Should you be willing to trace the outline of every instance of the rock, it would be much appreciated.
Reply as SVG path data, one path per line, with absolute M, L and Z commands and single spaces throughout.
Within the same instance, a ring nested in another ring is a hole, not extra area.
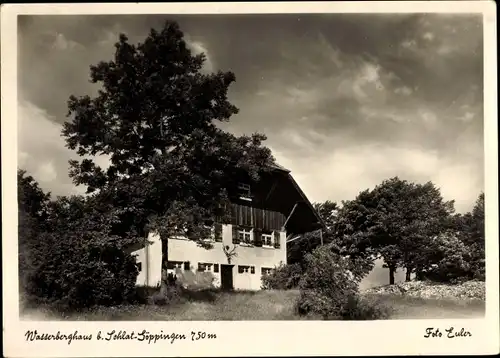
M 387 294 L 405 295 L 409 296 L 425 298 L 446 299 L 478 299 L 485 300 L 485 282 L 472 280 L 459 284 L 443 284 L 426 281 L 416 281 L 406 282 L 372 288 L 367 290 L 366 293 Z

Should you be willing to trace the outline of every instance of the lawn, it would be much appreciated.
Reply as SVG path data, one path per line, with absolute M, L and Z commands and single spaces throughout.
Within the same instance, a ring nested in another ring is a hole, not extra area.
M 238 292 L 226 292 L 208 291 L 190 295 L 186 302 L 167 305 L 126 305 L 115 307 L 100 307 L 82 312 L 67 314 L 55 313 L 49 309 L 26 310 L 22 316 L 25 319 L 101 321 L 99 320 L 139 320 L 143 321 L 154 320 L 166 321 L 171 320 L 284 320 L 315 319 L 314 317 L 300 317 L 295 313 L 294 305 L 299 293 L 295 290 L 281 291 Z M 391 312 L 389 319 L 412 319 L 459 318 L 476 318 L 484 316 L 484 300 L 465 300 L 459 301 L 439 299 L 426 299 L 390 294 L 364 294 L 365 298 L 389 308 Z

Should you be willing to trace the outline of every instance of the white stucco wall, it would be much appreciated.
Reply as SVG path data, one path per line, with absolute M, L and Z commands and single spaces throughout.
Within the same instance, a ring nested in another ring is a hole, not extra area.
M 160 285 L 161 281 L 162 253 L 162 247 L 161 242 L 158 236 L 150 233 L 147 241 L 151 243 L 143 248 L 133 252 L 132 255 L 136 255 L 136 260 L 142 264 L 142 268 L 138 275 L 136 284 L 142 286 L 149 286 L 154 287 Z M 146 258 L 149 257 L 149 260 Z
M 237 245 L 236 251 L 237 255 L 231 258 L 231 264 L 234 265 L 233 270 L 233 284 L 235 289 L 259 290 L 261 287 L 261 268 L 273 268 L 281 263 L 286 263 L 286 232 L 280 232 L 280 248 L 255 247 L 249 246 Z M 198 246 L 195 242 L 185 239 L 169 239 L 168 248 L 168 257 L 169 261 L 189 262 L 192 273 L 196 274 L 198 267 L 198 263 L 223 264 L 228 264 L 227 258 L 223 250 L 223 245 L 229 245 L 231 250 L 234 246 L 232 243 L 232 225 L 224 225 L 222 229 L 222 242 L 213 242 L 213 249 L 206 249 Z M 150 246 L 150 264 L 146 264 L 146 254 L 145 249 L 136 251 L 138 262 L 142 262 L 142 271 L 139 275 L 137 281 L 137 285 L 155 285 L 161 281 L 161 243 L 158 238 L 151 237 L 154 244 Z M 255 273 L 238 273 L 238 265 L 251 266 L 255 266 Z M 219 265 L 219 273 L 212 273 L 214 281 L 213 284 L 216 288 L 221 284 L 220 280 L 221 268 Z M 186 275 L 176 275 L 181 279 L 184 277 L 194 277 L 190 272 Z M 146 282 L 146 270 L 149 266 L 149 283 Z

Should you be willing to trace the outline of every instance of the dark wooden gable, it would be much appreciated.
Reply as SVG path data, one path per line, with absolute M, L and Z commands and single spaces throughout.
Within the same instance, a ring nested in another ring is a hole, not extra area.
M 237 192 L 232 195 L 232 204 L 231 211 L 232 217 L 231 224 L 236 225 L 250 227 L 265 230 L 281 230 L 288 217 L 292 214 L 287 223 L 286 230 L 292 233 L 302 233 L 314 230 L 319 228 L 319 221 L 317 215 L 309 202 L 291 176 L 285 171 L 278 170 L 262 174 L 260 182 L 254 183 L 239 178 L 240 182 L 246 183 L 251 185 L 251 201 L 245 200 L 239 198 Z

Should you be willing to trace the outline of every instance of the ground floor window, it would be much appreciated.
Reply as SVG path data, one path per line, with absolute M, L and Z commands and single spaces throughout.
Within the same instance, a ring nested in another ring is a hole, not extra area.
M 182 269 L 186 270 L 190 270 L 190 264 L 189 262 L 177 261 L 168 261 L 167 264 L 167 269 L 170 270 L 178 270 L 176 269 L 182 270 Z
M 206 263 L 198 263 L 198 272 L 212 272 L 216 273 L 219 272 L 219 266 L 218 264 Z
M 238 273 L 242 274 L 247 273 L 255 274 L 255 266 L 251 266 L 239 265 L 238 268 Z
M 272 268 L 268 268 L 262 267 L 261 270 L 261 274 L 264 276 L 269 275 L 271 274 L 273 269 Z

